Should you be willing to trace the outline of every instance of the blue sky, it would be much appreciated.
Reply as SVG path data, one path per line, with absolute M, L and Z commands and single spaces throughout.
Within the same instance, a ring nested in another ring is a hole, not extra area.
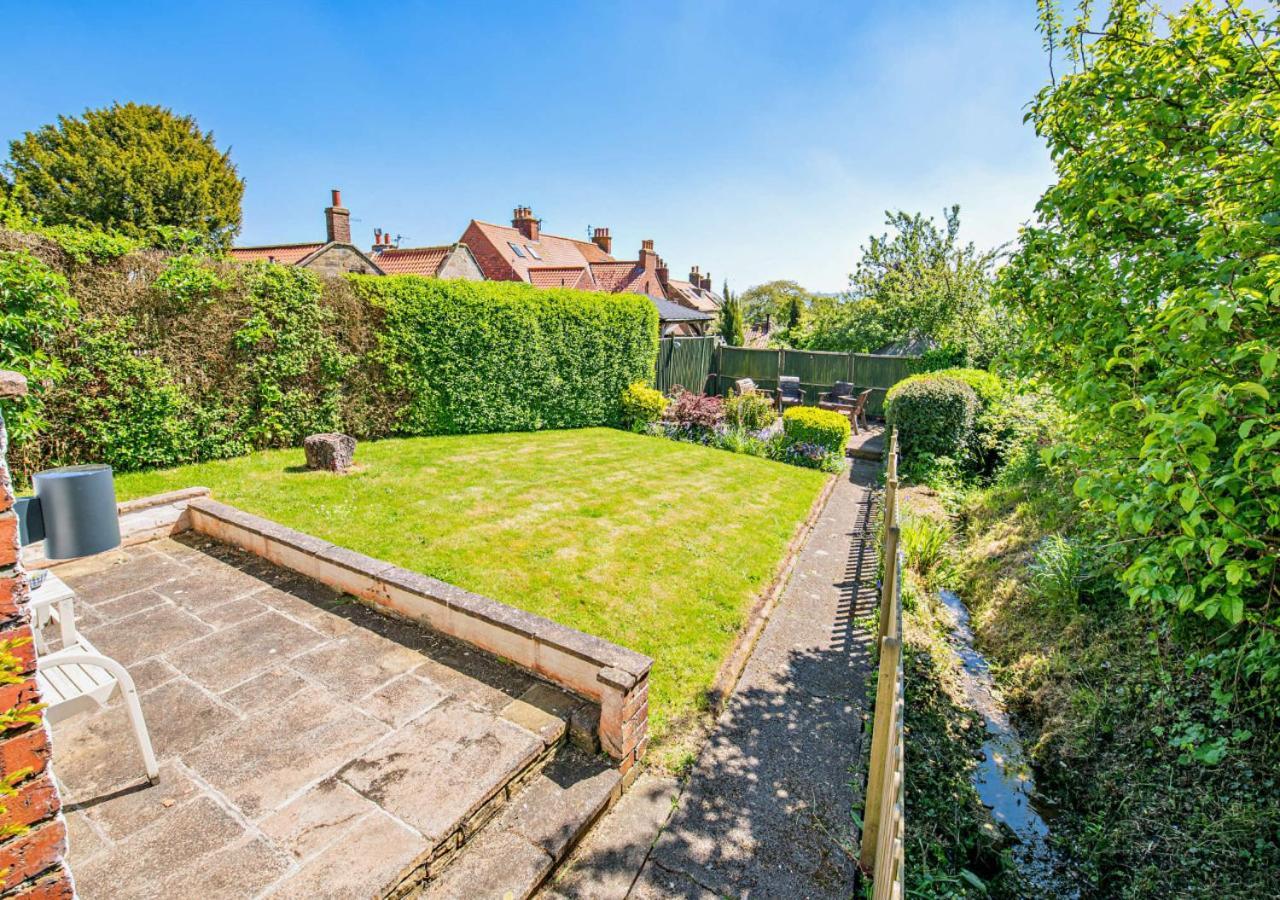
M 926 2 L 766 2 L 536 3 L 140 3 L 66 2 L 54 8 L 0 0 L 8 38 L 0 63 L 0 140 L 7 141 L 56 117 L 118 100 L 159 103 L 196 117 L 232 155 L 246 184 L 242 243 L 321 239 L 328 188 L 342 187 L 359 244 L 370 243 L 374 226 L 390 229 L 411 246 L 455 241 L 471 218 L 505 222 L 516 205 L 530 205 L 550 232 L 581 236 L 589 225 L 611 227 L 616 256 L 633 258 L 642 238 L 652 238 L 675 274 L 696 264 L 739 289 L 773 278 L 792 278 L 815 290 L 841 290 L 867 235 L 881 231 L 885 208 L 938 213 L 947 203 L 961 203 L 964 236 L 987 245 L 1012 239 L 1052 175 L 1047 152 L 1022 119 L 1025 105 L 1048 76 L 1030 0 Z

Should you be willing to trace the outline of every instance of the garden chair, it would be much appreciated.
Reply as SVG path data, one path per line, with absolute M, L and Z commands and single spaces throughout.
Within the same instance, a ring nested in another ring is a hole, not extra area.
M 800 380 L 798 376 L 779 376 L 779 381 L 777 402 L 779 412 L 783 412 L 788 406 L 803 405 L 805 392 L 800 386 Z
M 830 391 L 819 393 L 819 407 L 829 409 L 840 409 L 844 407 L 851 407 L 855 404 L 854 386 L 851 382 L 836 381 Z
M 854 434 L 860 434 L 858 422 L 860 416 L 862 420 L 862 426 L 865 428 L 869 427 L 866 410 L 866 405 L 869 398 L 872 393 L 872 389 L 868 388 L 859 393 L 856 398 L 850 413 L 850 418 Z
M 158 766 L 132 678 L 122 664 L 99 653 L 92 643 L 77 630 L 74 615 L 74 593 L 55 575 L 49 572 L 39 587 L 32 591 L 29 606 L 38 658 L 36 677 L 48 722 L 54 723 L 83 711 L 103 707 L 118 689 L 123 698 L 126 711 L 141 752 L 147 777 L 152 785 L 159 781 Z M 45 630 L 58 626 L 61 645 L 56 651 L 49 652 L 49 640 Z
M 751 378 L 740 378 L 735 380 L 735 387 L 736 393 L 740 396 L 744 394 L 753 392 L 761 394 L 772 399 L 773 392 L 768 389 L 759 388 Z

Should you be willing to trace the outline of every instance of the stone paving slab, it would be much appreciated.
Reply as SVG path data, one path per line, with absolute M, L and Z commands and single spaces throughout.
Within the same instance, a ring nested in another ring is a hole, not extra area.
M 409 623 L 393 621 L 312 582 L 201 536 L 187 535 L 117 551 L 58 569 L 80 598 L 80 622 L 99 649 L 123 661 L 134 675 L 162 770 L 159 785 L 149 786 L 119 698 L 100 710 L 53 726 L 54 770 L 66 803 L 71 867 L 84 900 L 142 897 L 350 897 L 378 895 L 409 873 L 419 874 L 440 836 L 488 803 L 497 813 L 517 776 L 540 785 L 531 764 L 551 753 L 581 702 L 493 658 Z M 547 796 L 548 817 L 540 819 L 526 807 L 528 833 L 502 831 L 530 848 L 528 866 L 553 858 L 537 842 L 554 845 L 561 808 Z M 584 772 L 563 787 L 594 798 L 603 783 L 600 772 Z
M 560 860 L 617 796 L 621 788 L 621 774 L 607 761 L 567 746 L 490 824 L 476 841 L 466 847 L 440 878 L 428 884 L 422 895 L 425 900 L 473 900 L 479 898 L 518 900 L 532 896 Z M 594 892 L 583 896 L 598 897 Z
M 543 894 L 549 900 L 566 900 L 589 897 L 593 900 L 622 900 L 628 896 L 657 836 L 670 816 L 679 795 L 679 784 L 675 778 L 646 772 L 641 775 L 613 809 L 591 831 L 580 850 L 562 869 Z

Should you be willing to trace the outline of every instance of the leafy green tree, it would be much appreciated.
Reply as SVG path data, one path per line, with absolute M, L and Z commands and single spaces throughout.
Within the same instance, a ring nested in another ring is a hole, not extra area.
M 105 229 L 145 238 L 191 229 L 218 247 L 228 245 L 240 227 L 243 184 L 228 154 L 217 149 L 211 132 L 202 132 L 193 118 L 176 114 L 160 106 L 129 103 L 85 112 L 82 117 L 60 117 L 57 121 L 10 143 L 10 159 L 3 168 L 7 176 L 6 192 L 28 214 L 45 226 L 67 225 Z
M 812 300 L 809 293 L 796 282 L 789 280 L 776 280 L 751 287 L 742 294 L 746 322 L 755 327 L 763 327 L 767 322 L 793 329 L 799 322 L 804 310 Z
M 964 348 L 970 361 L 987 362 L 994 354 L 999 333 L 1000 312 L 991 301 L 994 267 L 999 251 L 985 250 L 959 240 L 959 206 L 953 206 L 945 211 L 942 226 L 920 214 L 886 213 L 886 223 L 892 232 L 872 237 L 863 248 L 846 296 L 814 303 L 808 322 L 794 338 L 797 344 L 811 349 L 871 352 L 889 342 L 923 339 Z
M 716 331 L 730 346 L 742 346 L 745 341 L 744 325 L 745 317 L 745 312 L 741 296 L 732 294 L 726 280 L 723 290 L 723 300 L 716 324 Z
M 1026 319 L 1024 364 L 1047 378 L 1072 411 L 1081 474 L 1075 488 L 1088 507 L 1107 517 L 1130 561 L 1121 577 L 1131 599 L 1184 624 L 1206 623 L 1214 636 L 1212 656 L 1237 689 L 1249 684 L 1280 695 L 1280 177 L 1280 14 L 1251 12 L 1238 4 L 1197 0 L 1173 15 L 1138 0 L 1115 0 L 1104 19 L 1086 14 L 1065 27 L 1052 4 L 1042 11 L 1042 27 L 1062 77 L 1039 93 L 1028 115 L 1050 148 L 1058 172 L 1001 280 L 1001 293 Z

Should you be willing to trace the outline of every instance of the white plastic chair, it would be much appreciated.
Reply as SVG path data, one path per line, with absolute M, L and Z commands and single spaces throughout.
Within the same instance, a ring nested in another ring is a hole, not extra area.
M 99 653 L 89 640 L 77 631 L 74 616 L 74 593 L 54 574 L 48 573 L 43 584 L 31 593 L 30 608 L 38 658 L 36 677 L 47 720 L 51 723 L 106 705 L 118 687 L 142 755 L 148 780 L 154 785 L 159 779 L 158 767 L 133 680 L 122 664 Z M 59 628 L 61 647 L 52 653 L 44 630 L 56 624 Z

